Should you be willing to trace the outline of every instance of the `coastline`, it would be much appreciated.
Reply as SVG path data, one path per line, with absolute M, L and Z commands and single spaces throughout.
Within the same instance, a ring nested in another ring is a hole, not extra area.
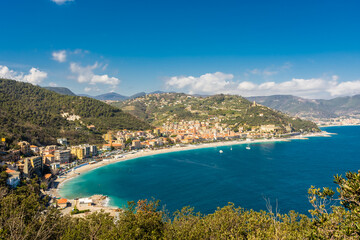
M 333 134 L 325 131 L 321 132 L 295 136 L 281 139 L 259 139 L 251 141 L 241 140 L 207 143 L 203 143 L 195 145 L 180 146 L 176 146 L 168 148 L 153 150 L 144 150 L 133 153 L 117 154 L 125 157 L 112 159 L 108 161 L 104 161 L 98 162 L 94 164 L 90 164 L 79 168 L 74 172 L 73 171 L 67 174 L 62 177 L 58 177 L 55 181 L 57 188 L 51 188 L 47 193 L 54 197 L 59 198 L 61 197 L 60 191 L 59 191 L 64 183 L 84 173 L 89 172 L 95 169 L 112 164 L 120 162 L 125 161 L 133 160 L 138 158 L 143 157 L 161 154 L 173 152 L 185 151 L 206 148 L 218 147 L 225 146 L 238 145 L 259 143 L 280 142 L 288 142 L 292 140 L 306 140 L 310 137 L 329 137 Z M 116 209 L 115 207 L 102 205 L 104 206 L 98 207 L 105 210 L 109 210 L 109 208 L 113 210 Z
M 355 126 L 360 126 L 360 124 L 345 124 L 343 125 L 327 125 L 319 126 L 319 128 L 326 127 L 340 127 Z

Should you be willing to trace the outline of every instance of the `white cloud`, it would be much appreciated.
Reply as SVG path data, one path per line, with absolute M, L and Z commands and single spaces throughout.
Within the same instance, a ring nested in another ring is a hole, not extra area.
M 214 73 L 209 73 L 202 75 L 199 77 L 190 76 L 172 77 L 166 80 L 166 86 L 169 88 L 173 88 L 182 90 L 191 94 L 195 93 L 202 94 L 215 94 L 219 93 L 236 94 L 244 96 L 250 96 L 273 95 L 279 94 L 284 95 L 286 94 L 309 98 L 326 98 L 350 95 L 360 94 L 360 80 L 356 81 L 338 82 L 339 77 L 335 75 L 327 78 L 312 78 L 308 79 L 294 78 L 288 81 L 279 82 L 269 81 L 257 84 L 249 81 L 235 81 L 233 74 L 226 74 L 219 72 Z
M 356 80 L 358 81 L 352 81 L 342 82 L 329 89 L 330 94 L 333 96 L 340 96 L 351 95 L 360 94 L 360 80 Z
M 97 63 L 93 64 L 95 65 L 90 65 L 83 67 L 76 63 L 72 63 L 71 62 L 70 67 L 71 72 L 77 75 L 77 81 L 80 83 L 88 83 L 94 85 L 98 83 L 106 84 L 115 86 L 119 84 L 120 82 L 119 78 L 114 77 L 110 77 L 106 74 L 102 75 L 98 75 L 94 74 L 94 70 L 100 67 L 102 67 Z
M 45 72 L 43 72 L 35 68 L 31 68 L 29 74 L 25 75 L 24 76 L 23 80 L 26 82 L 28 82 L 34 84 L 40 84 L 46 77 L 47 79 L 47 73 Z
M 50 0 L 52 1 L 59 5 L 61 5 L 67 2 L 71 2 L 75 0 Z
M 67 54 L 65 50 L 59 50 L 61 51 L 56 51 L 52 52 L 52 59 L 61 63 L 66 61 Z
M 242 82 L 238 85 L 238 89 L 247 90 L 252 90 L 256 88 L 256 85 L 254 83 L 246 81 L 243 82 Z
M 165 83 L 169 87 L 173 87 L 179 89 L 186 89 L 190 93 L 214 93 L 227 92 L 228 87 L 232 83 L 233 75 L 231 74 L 227 74 L 220 72 L 213 73 L 209 73 L 202 75 L 199 77 L 188 76 L 172 77 Z
M 59 85 L 53 82 L 50 82 L 49 85 L 51 87 L 57 87 Z
M 28 82 L 32 84 L 40 84 L 46 77 L 47 79 L 47 73 L 36 68 L 32 68 L 30 69 L 28 74 L 25 74 L 21 72 L 17 72 L 13 70 L 11 70 L 6 66 L 4 66 L 0 65 L 0 77 L 3 78 L 12 79 L 25 82 Z

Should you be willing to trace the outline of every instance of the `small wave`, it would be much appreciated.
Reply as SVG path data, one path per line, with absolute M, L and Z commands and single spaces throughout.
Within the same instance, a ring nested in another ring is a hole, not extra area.
M 105 207 L 109 207 L 110 205 L 110 197 L 107 196 L 104 200 L 103 202 L 103 206 Z

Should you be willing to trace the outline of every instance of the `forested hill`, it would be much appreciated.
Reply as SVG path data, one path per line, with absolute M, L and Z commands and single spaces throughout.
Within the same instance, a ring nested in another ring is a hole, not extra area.
M 118 109 L 102 102 L 91 98 L 83 97 L 62 95 L 46 89 L 27 83 L 4 79 L 0 79 L 0 137 L 5 137 L 9 145 L 21 140 L 26 140 L 34 144 L 49 144 L 56 143 L 56 138 L 65 137 L 69 139 L 72 144 L 83 143 L 98 143 L 102 142 L 102 134 L 108 130 L 125 129 L 148 129 L 152 127 L 133 116 Z M 96 129 L 90 130 L 86 127 L 90 125 L 94 125 Z M 69 119 L 75 119 L 74 121 Z
M 44 87 L 45 89 L 53 91 L 60 94 L 65 95 L 75 96 L 77 95 L 73 93 L 70 89 L 63 87 Z
M 174 122 L 182 120 L 204 120 L 216 117 L 220 119 L 222 123 L 227 123 L 229 127 L 235 130 L 241 126 L 255 127 L 262 125 L 273 124 L 284 129 L 290 125 L 293 131 L 298 131 L 301 129 L 305 131 L 317 131 L 319 130 L 315 123 L 290 116 L 258 104 L 254 104 L 242 97 L 235 95 L 217 95 L 205 97 L 198 97 L 180 93 L 164 93 L 160 94 L 149 94 L 145 96 L 121 102 L 110 103 L 120 108 L 124 111 L 132 114 L 155 126 L 160 126 L 166 121 Z

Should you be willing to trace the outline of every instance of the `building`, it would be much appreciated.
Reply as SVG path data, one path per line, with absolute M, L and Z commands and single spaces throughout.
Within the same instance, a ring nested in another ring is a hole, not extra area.
M 71 147 L 71 155 L 74 156 L 72 157 L 80 160 L 84 159 L 84 152 L 83 148 L 82 148 L 78 146 L 74 147 Z
M 93 157 L 94 156 L 98 155 L 98 150 L 96 145 L 91 145 L 90 147 L 90 151 Z
M 57 201 L 57 205 L 61 208 L 66 208 L 68 204 L 68 200 L 64 198 L 59 199 Z
M 52 154 L 48 154 L 44 156 L 43 157 L 43 163 L 45 164 L 49 164 L 54 162 L 55 160 L 55 156 Z
M 23 173 L 26 178 L 33 178 L 31 177 L 35 174 L 39 176 L 43 175 L 42 174 L 43 166 L 43 162 L 42 157 L 31 157 L 29 158 L 25 158 L 23 164 L 23 166 L 18 166 L 23 168 L 22 169 Z
M 6 182 L 11 188 L 16 188 L 20 183 L 20 172 L 18 171 L 13 170 L 9 169 L 7 169 L 6 172 L 9 176 Z
M 68 138 L 61 138 L 57 139 L 57 142 L 58 144 L 67 146 L 69 143 L 67 139 Z
M 155 128 L 153 131 L 154 134 L 159 135 L 160 135 L 160 128 Z
M 97 146 L 95 145 L 83 144 L 85 145 L 82 145 L 71 147 L 71 155 L 75 158 L 82 160 L 82 159 L 97 155 L 98 153 Z
M 52 170 L 55 171 L 60 168 L 60 163 L 56 162 L 55 163 L 51 163 L 50 165 Z
M 134 149 L 138 149 L 142 148 L 142 146 L 140 140 L 133 140 L 132 142 L 132 146 Z
M 279 128 L 277 127 L 273 124 L 269 124 L 271 125 L 261 125 L 260 127 L 260 131 L 265 132 L 274 132 Z
M 71 155 L 71 151 L 69 150 L 56 150 L 54 154 L 54 158 L 56 162 L 60 162 L 62 164 L 71 162 L 70 161 Z
M 47 155 L 50 154 L 54 155 L 55 150 L 57 150 L 57 146 L 55 145 L 48 145 L 50 146 L 46 146 L 43 152 L 43 155 Z
M 29 155 L 31 153 L 30 144 L 28 142 L 24 141 L 20 142 L 18 144 L 20 147 L 20 152 L 25 155 Z
M 30 145 L 30 150 L 31 150 L 33 154 L 38 155 L 40 155 L 40 148 L 38 146 L 34 145 Z
M 87 158 L 91 156 L 90 146 L 88 145 L 82 145 L 84 146 L 79 146 L 83 148 L 84 156 L 84 158 Z

